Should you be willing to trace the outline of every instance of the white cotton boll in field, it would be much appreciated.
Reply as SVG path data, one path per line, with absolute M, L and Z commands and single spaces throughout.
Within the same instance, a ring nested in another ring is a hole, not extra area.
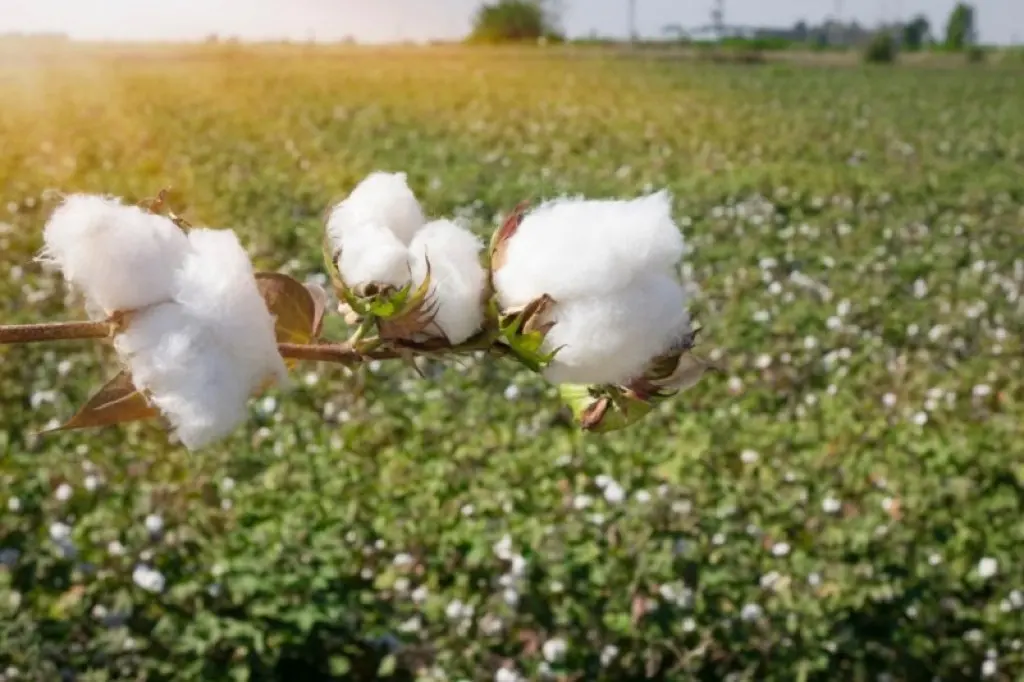
M 176 279 L 175 301 L 204 325 L 231 354 L 237 358 L 245 380 L 254 390 L 270 377 L 284 381 L 287 372 L 277 349 L 275 322 L 259 292 L 249 257 L 231 230 L 194 229 L 187 236 L 192 249 Z
M 671 276 L 653 273 L 639 278 L 625 288 L 609 294 L 556 303 L 551 313 L 554 324 L 545 337 L 544 350 L 548 353 L 560 348 L 544 375 L 553 383 L 596 384 L 625 384 L 641 375 L 652 358 L 667 351 L 689 331 L 689 318 L 685 308 L 686 298 L 682 285 Z
M 328 221 L 328 234 L 336 247 L 344 242 L 347 231 L 354 226 L 371 222 L 389 231 L 402 243 L 408 245 L 415 234 L 426 222 L 421 206 L 407 183 L 407 175 L 403 173 L 373 172 L 354 188 L 347 198 L 334 207 Z
M 431 286 L 429 302 L 436 307 L 435 323 L 451 344 L 458 344 L 469 338 L 481 328 L 484 316 L 484 294 L 488 276 L 480 261 L 480 252 L 484 245 L 472 232 L 448 220 L 438 220 L 428 224 L 415 236 L 410 246 L 410 259 L 413 281 L 418 284 L 426 278 L 429 263 Z
M 562 199 L 545 203 L 527 214 L 505 246 L 504 262 L 495 274 L 494 281 L 503 308 L 520 307 L 547 293 L 557 301 L 611 292 L 626 285 L 639 274 L 657 271 L 671 272 L 685 252 L 683 238 L 671 216 L 671 197 L 665 190 L 657 193 L 631 200 L 604 200 Z
M 192 251 L 176 275 L 174 300 L 142 311 L 131 317 L 128 327 L 115 338 L 115 346 L 127 363 L 137 388 L 148 392 L 152 401 L 170 421 L 183 445 L 196 450 L 231 433 L 247 416 L 247 402 L 261 387 L 275 379 L 283 380 L 287 371 L 277 350 L 273 320 L 257 290 L 250 262 L 234 234 L 227 230 L 193 230 L 189 235 Z
M 373 282 L 390 285 L 400 288 L 409 283 L 410 279 L 408 248 L 389 231 L 375 223 L 366 222 L 353 225 L 346 230 L 344 241 L 335 248 L 340 247 L 340 256 L 338 260 L 338 269 L 347 286 L 356 287 Z
M 153 403 L 168 419 L 182 443 L 190 449 L 197 449 L 227 435 L 247 418 L 248 385 L 239 378 L 244 375 L 244 368 L 223 346 L 204 324 L 175 303 L 166 303 L 147 310 L 132 318 L 129 327 L 115 339 L 115 347 L 126 359 L 136 387 L 149 393 Z
M 91 316 L 102 317 L 117 311 L 131 310 L 168 300 L 171 295 L 175 272 L 182 262 L 189 248 L 185 235 L 171 220 L 136 207 L 123 205 L 117 199 L 91 195 L 70 195 L 53 213 L 44 229 L 44 246 L 39 259 L 58 266 L 67 281 L 85 295 Z

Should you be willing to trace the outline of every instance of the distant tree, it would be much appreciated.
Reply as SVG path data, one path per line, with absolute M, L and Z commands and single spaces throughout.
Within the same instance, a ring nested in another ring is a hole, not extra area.
M 924 15 L 919 15 L 910 22 L 904 25 L 902 43 L 905 49 L 912 51 L 916 51 L 922 49 L 931 39 L 930 21 Z
M 871 63 L 890 63 L 896 60 L 897 50 L 896 42 L 892 34 L 888 31 L 883 30 L 876 32 L 865 48 L 864 55 L 865 61 Z
M 469 37 L 470 42 L 486 42 L 491 43 L 533 41 L 542 39 L 561 38 L 558 28 L 558 13 L 556 4 L 542 0 L 498 0 L 492 3 L 483 5 L 477 12 L 474 18 L 472 32 Z
M 976 42 L 976 11 L 972 5 L 962 2 L 957 4 L 951 13 L 947 24 L 945 45 L 949 49 L 961 51 L 968 47 Z
M 802 20 L 794 25 L 792 32 L 794 41 L 806 41 L 809 35 L 809 28 L 807 22 Z

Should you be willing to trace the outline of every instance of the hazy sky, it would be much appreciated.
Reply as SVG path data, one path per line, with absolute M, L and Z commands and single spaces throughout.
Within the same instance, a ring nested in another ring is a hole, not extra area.
M 365 42 L 459 37 L 467 33 L 470 17 L 481 0 L 0 0 L 0 32 L 62 32 L 81 39 L 199 39 L 213 33 L 250 39 L 279 38 L 332 40 L 349 34 Z M 840 9 L 842 18 L 855 18 L 868 25 L 924 12 L 931 20 L 934 28 L 941 29 L 955 0 L 725 0 L 725 22 L 747 25 L 790 25 L 801 19 L 816 23 Z M 593 31 L 606 35 L 625 35 L 628 0 L 563 0 L 565 29 L 572 35 L 585 35 Z M 656 36 L 668 22 L 692 26 L 707 24 L 712 0 L 637 0 L 638 28 L 642 34 Z M 982 41 L 1004 43 L 1024 41 L 1024 0 L 976 0 Z

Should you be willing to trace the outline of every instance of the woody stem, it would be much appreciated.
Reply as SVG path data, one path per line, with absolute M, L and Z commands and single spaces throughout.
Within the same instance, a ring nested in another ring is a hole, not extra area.
M 387 349 L 376 349 L 363 352 L 355 349 L 351 343 L 326 344 L 303 344 L 283 343 L 278 345 L 278 350 L 283 358 L 288 359 L 329 362 L 351 365 L 367 360 L 382 359 L 393 359 L 401 356 L 393 350 Z
M 16 344 L 68 340 L 100 339 L 107 338 L 111 335 L 113 327 L 111 323 L 106 321 L 79 321 L 75 322 L 55 322 L 35 324 L 15 325 L 0 325 L 0 344 Z

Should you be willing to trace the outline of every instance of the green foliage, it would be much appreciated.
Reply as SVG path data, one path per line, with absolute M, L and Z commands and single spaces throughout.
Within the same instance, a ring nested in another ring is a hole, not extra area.
M 754 50 L 777 51 L 791 49 L 797 44 L 793 41 L 782 38 L 775 38 L 765 37 L 763 38 L 727 38 L 723 39 L 716 44 L 722 47 L 740 50 Z
M 869 63 L 874 63 L 881 64 L 894 62 L 897 56 L 898 50 L 896 43 L 891 33 L 884 31 L 880 31 L 873 36 L 871 40 L 864 49 L 864 60 Z
M 918 51 L 925 47 L 931 39 L 930 21 L 923 15 L 918 15 L 903 27 L 902 43 L 902 47 L 909 51 Z
M 477 43 L 502 43 L 532 41 L 543 39 L 561 40 L 554 22 L 542 0 L 498 0 L 491 4 L 485 4 L 478 9 L 473 22 L 473 28 L 468 40 Z
M 185 217 L 237 228 L 259 267 L 328 285 L 321 252 L 322 211 L 373 169 L 406 170 L 429 215 L 459 215 L 484 236 L 520 201 L 569 194 L 630 197 L 650 186 L 671 189 L 689 241 L 702 346 L 724 369 L 622 431 L 590 436 L 567 426 L 555 389 L 515 365 L 469 356 L 449 365 L 373 365 L 354 371 L 302 363 L 291 388 L 255 403 L 248 426 L 223 445 L 190 457 L 150 423 L 39 438 L 37 431 L 64 420 L 118 369 L 109 352 L 91 342 L 0 348 L 0 675 L 25 680 L 410 680 L 491 680 L 506 660 L 532 681 L 545 664 L 566 679 L 623 682 L 634 680 L 965 680 L 994 665 L 993 681 L 1024 676 L 1021 548 L 1024 544 L 1024 315 L 1024 264 L 1019 247 L 1024 211 L 1024 96 L 1018 67 L 875 70 L 782 66 L 754 69 L 667 60 L 572 59 L 527 51 L 239 47 L 83 48 L 0 64 L 0 321 L 12 323 L 79 317 L 60 280 L 32 262 L 56 189 L 116 193 L 133 202 L 173 186 Z M 132 580 L 140 563 L 160 572 L 165 589 L 151 593 Z M 552 637 L 567 641 L 565 658 L 548 665 L 541 646 Z M 160 532 L 146 530 L 149 514 L 163 519 Z
M 985 61 L 987 55 L 986 51 L 982 46 L 976 45 L 972 45 L 965 50 L 965 56 L 968 63 L 980 63 Z
M 975 43 L 977 35 L 976 14 L 975 8 L 969 4 L 961 2 L 954 7 L 947 22 L 945 45 L 947 49 L 959 51 L 964 50 Z

